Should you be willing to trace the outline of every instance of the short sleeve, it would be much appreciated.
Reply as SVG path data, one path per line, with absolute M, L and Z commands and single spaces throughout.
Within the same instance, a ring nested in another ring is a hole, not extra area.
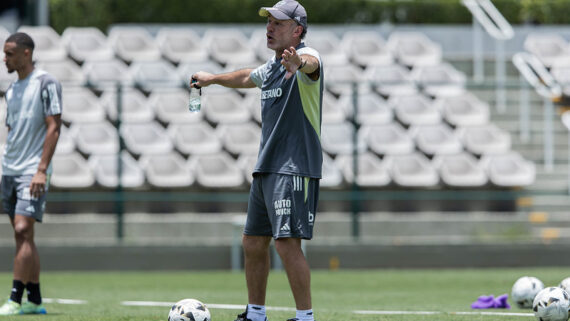
M 251 71 L 250 76 L 250 78 L 258 88 L 261 88 L 264 80 L 265 80 L 267 74 L 268 66 L 270 62 L 268 60 L 268 62 L 262 65 Z
M 50 78 L 43 82 L 41 92 L 42 102 L 45 116 L 48 116 L 61 114 L 62 110 L 62 91 L 60 83 L 54 79 Z

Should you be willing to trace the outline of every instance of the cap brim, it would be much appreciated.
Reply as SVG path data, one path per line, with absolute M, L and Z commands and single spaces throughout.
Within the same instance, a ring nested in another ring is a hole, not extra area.
M 288 20 L 293 19 L 287 15 L 279 10 L 275 8 L 269 7 L 263 7 L 258 11 L 259 15 L 263 17 L 267 17 L 270 15 L 279 20 Z

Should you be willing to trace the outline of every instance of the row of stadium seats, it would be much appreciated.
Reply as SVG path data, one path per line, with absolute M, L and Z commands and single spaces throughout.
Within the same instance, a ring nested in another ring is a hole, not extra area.
M 359 155 L 357 183 L 364 187 L 385 187 L 391 185 L 412 188 L 421 188 L 441 186 L 462 187 L 479 187 L 489 185 L 504 187 L 519 186 L 531 184 L 535 175 L 535 167 L 531 162 L 524 160 L 517 152 L 510 152 L 505 154 L 485 156 L 478 160 L 469 153 L 437 156 L 430 161 L 425 155 L 415 152 L 408 154 L 389 156 L 382 159 L 368 151 Z M 143 155 L 137 160 L 126 152 L 121 153 L 122 171 L 122 186 L 129 188 L 139 188 L 148 184 L 153 187 L 164 188 L 173 188 L 188 187 L 195 185 L 205 188 L 241 188 L 251 183 L 251 173 L 257 158 L 255 154 L 241 156 L 236 160 L 224 151 L 212 154 L 191 156 L 187 159 L 175 152 L 147 155 Z M 60 188 L 87 188 L 97 184 L 104 187 L 116 187 L 118 182 L 117 175 L 117 155 L 92 155 L 86 160 L 77 151 L 66 154 L 56 154 L 53 161 L 54 169 L 52 184 Z M 343 155 L 333 159 L 324 153 L 323 176 L 321 186 L 325 188 L 340 188 L 354 181 L 352 155 Z

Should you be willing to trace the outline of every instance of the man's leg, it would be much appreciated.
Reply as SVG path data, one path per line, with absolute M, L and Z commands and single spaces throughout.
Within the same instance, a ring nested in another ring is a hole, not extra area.
M 40 265 L 39 255 L 34 240 L 34 227 L 35 219 L 31 217 L 16 214 L 12 221 L 16 244 L 16 253 L 14 261 L 14 279 L 21 280 L 25 285 L 29 282 L 34 283 L 39 283 Z
M 297 310 L 308 310 L 312 309 L 310 285 L 310 269 L 301 248 L 301 239 L 297 238 L 282 238 L 275 241 L 276 250 L 280 256 L 287 274 L 290 285 L 295 301 Z
M 270 268 L 270 262 L 269 245 L 272 237 L 262 236 L 254 236 L 244 235 L 242 242 L 244 250 L 244 260 L 246 280 L 248 291 L 248 298 L 249 304 L 261 305 L 265 305 L 266 291 L 268 276 Z

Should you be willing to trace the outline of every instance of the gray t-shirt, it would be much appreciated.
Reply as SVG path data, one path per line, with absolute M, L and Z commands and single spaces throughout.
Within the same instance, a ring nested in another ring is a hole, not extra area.
M 262 90 L 261 95 L 262 130 L 259 154 L 253 173 L 275 173 L 317 178 L 322 178 L 322 150 L 320 140 L 322 116 L 322 103 L 324 76 L 322 62 L 317 51 L 301 43 L 297 48 L 298 55 L 307 54 L 315 57 L 319 60 L 320 68 L 320 78 L 314 82 L 306 74 L 299 71 L 289 79 L 285 79 L 286 70 L 281 64 L 281 58 L 277 59 L 273 57 L 263 65 L 253 70 L 250 75 L 252 81 Z
M 61 114 L 62 110 L 61 84 L 53 77 L 42 70 L 35 69 L 26 79 L 16 81 L 11 84 L 6 93 L 7 110 L 6 125 L 10 128 L 4 151 L 2 165 L 3 175 L 31 175 L 35 174 L 41 159 L 47 128 L 45 121 L 46 116 Z M 51 163 L 46 172 L 51 174 Z

